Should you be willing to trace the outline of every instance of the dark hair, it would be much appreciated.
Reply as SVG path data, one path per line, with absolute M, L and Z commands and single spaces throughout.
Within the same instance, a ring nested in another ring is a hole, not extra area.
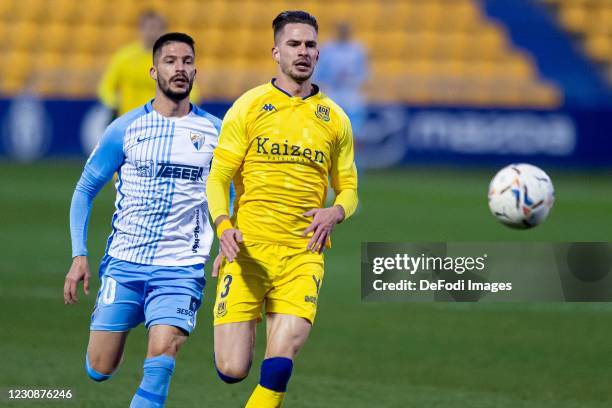
M 171 33 L 166 33 L 159 37 L 155 42 L 153 46 L 153 51 L 152 53 L 154 62 L 156 57 L 156 56 L 163 46 L 169 43 L 174 42 L 179 42 L 184 43 L 190 46 L 195 54 L 195 43 L 192 37 L 184 33 L 174 32 L 169 32 Z
M 294 10 L 292 11 L 285 11 L 280 13 L 273 21 L 272 25 L 274 33 L 274 38 L 287 24 L 294 23 L 301 23 L 309 25 L 313 27 L 318 34 L 318 24 L 315 17 L 307 12 L 298 10 Z

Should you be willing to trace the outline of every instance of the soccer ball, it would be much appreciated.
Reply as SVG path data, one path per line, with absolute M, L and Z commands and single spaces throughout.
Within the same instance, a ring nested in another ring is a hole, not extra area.
M 533 165 L 521 163 L 522 164 L 512 164 L 500 170 L 494 177 L 489 185 L 488 200 L 490 210 L 499 221 L 510 227 L 518 229 L 527 229 L 537 226 L 545 220 L 554 202 L 554 189 L 550 177 L 541 169 Z

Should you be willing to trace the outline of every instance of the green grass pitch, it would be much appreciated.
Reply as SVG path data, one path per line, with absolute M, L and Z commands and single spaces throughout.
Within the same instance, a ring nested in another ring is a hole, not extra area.
M 611 174 L 577 173 L 549 171 L 556 188 L 557 201 L 548 222 L 531 231 L 514 231 L 499 225 L 489 213 L 486 200 L 487 183 L 497 168 L 470 170 L 430 168 L 410 168 L 399 170 L 363 173 L 360 188 L 361 205 L 357 215 L 334 231 L 332 250 L 326 255 L 326 271 L 315 329 L 298 358 L 284 407 L 485 407 L 532 408 L 607 407 L 612 403 L 612 306 L 605 304 L 365 304 L 360 301 L 360 245 L 361 241 L 520 240 L 545 241 L 612 240 L 612 195 Z M 80 293 L 80 304 L 70 307 L 62 304 L 63 279 L 70 262 L 68 215 L 70 199 L 83 163 L 64 161 L 25 166 L 3 163 L 0 196 L 1 281 L 0 288 L 0 388 L 5 396 L 8 388 L 71 388 L 76 396 L 74 402 L 18 402 L 15 407 L 126 407 L 139 382 L 146 345 L 143 327 L 131 332 L 123 364 L 112 380 L 99 385 L 86 378 L 84 360 L 90 314 L 98 285 L 97 268 L 110 228 L 114 190 L 108 185 L 95 202 L 89 230 L 90 262 L 94 276 L 93 293 L 87 297 Z M 211 278 L 205 290 L 205 301 L 199 313 L 198 328 L 180 353 L 167 407 L 241 407 L 258 380 L 264 336 L 261 330 L 251 376 L 242 383 L 230 387 L 217 379 L 213 365 L 211 312 L 215 282 Z M 0 406 L 13 406 L 5 399 L 0 399 Z

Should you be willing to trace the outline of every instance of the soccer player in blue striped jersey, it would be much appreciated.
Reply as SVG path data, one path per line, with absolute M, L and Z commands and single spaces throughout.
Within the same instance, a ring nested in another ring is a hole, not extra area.
M 87 162 L 73 196 L 70 212 L 73 263 L 65 279 L 64 302 L 70 304 L 77 302 L 77 285 L 83 280 L 84 290 L 88 295 L 90 274 L 87 257 L 86 241 L 88 220 L 94 197 L 116 171 L 116 210 L 112 219 L 112 230 L 99 271 L 102 283 L 91 319 L 90 335 L 85 362 L 87 373 L 95 382 L 109 379 L 120 363 L 129 330 L 143 322 L 148 329 L 148 344 L 142 380 L 129 406 L 135 408 L 164 406 L 178 351 L 194 328 L 205 282 L 204 265 L 208 260 L 213 234 L 209 221 L 205 186 L 220 128 L 220 120 L 188 102 L 196 72 L 194 42 L 187 34 L 169 33 L 159 37 L 153 48 L 153 66 L 149 72 L 156 85 L 155 99 L 143 106 L 127 113 L 111 123 Z

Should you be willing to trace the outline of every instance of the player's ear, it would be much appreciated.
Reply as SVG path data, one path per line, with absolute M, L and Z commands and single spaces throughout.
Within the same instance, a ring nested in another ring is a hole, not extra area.
M 274 61 L 278 64 L 280 63 L 280 59 L 279 50 L 277 46 L 274 46 L 272 49 L 272 54 Z
M 155 67 L 153 65 L 150 69 L 149 73 L 151 78 L 156 81 L 157 81 L 157 71 Z

